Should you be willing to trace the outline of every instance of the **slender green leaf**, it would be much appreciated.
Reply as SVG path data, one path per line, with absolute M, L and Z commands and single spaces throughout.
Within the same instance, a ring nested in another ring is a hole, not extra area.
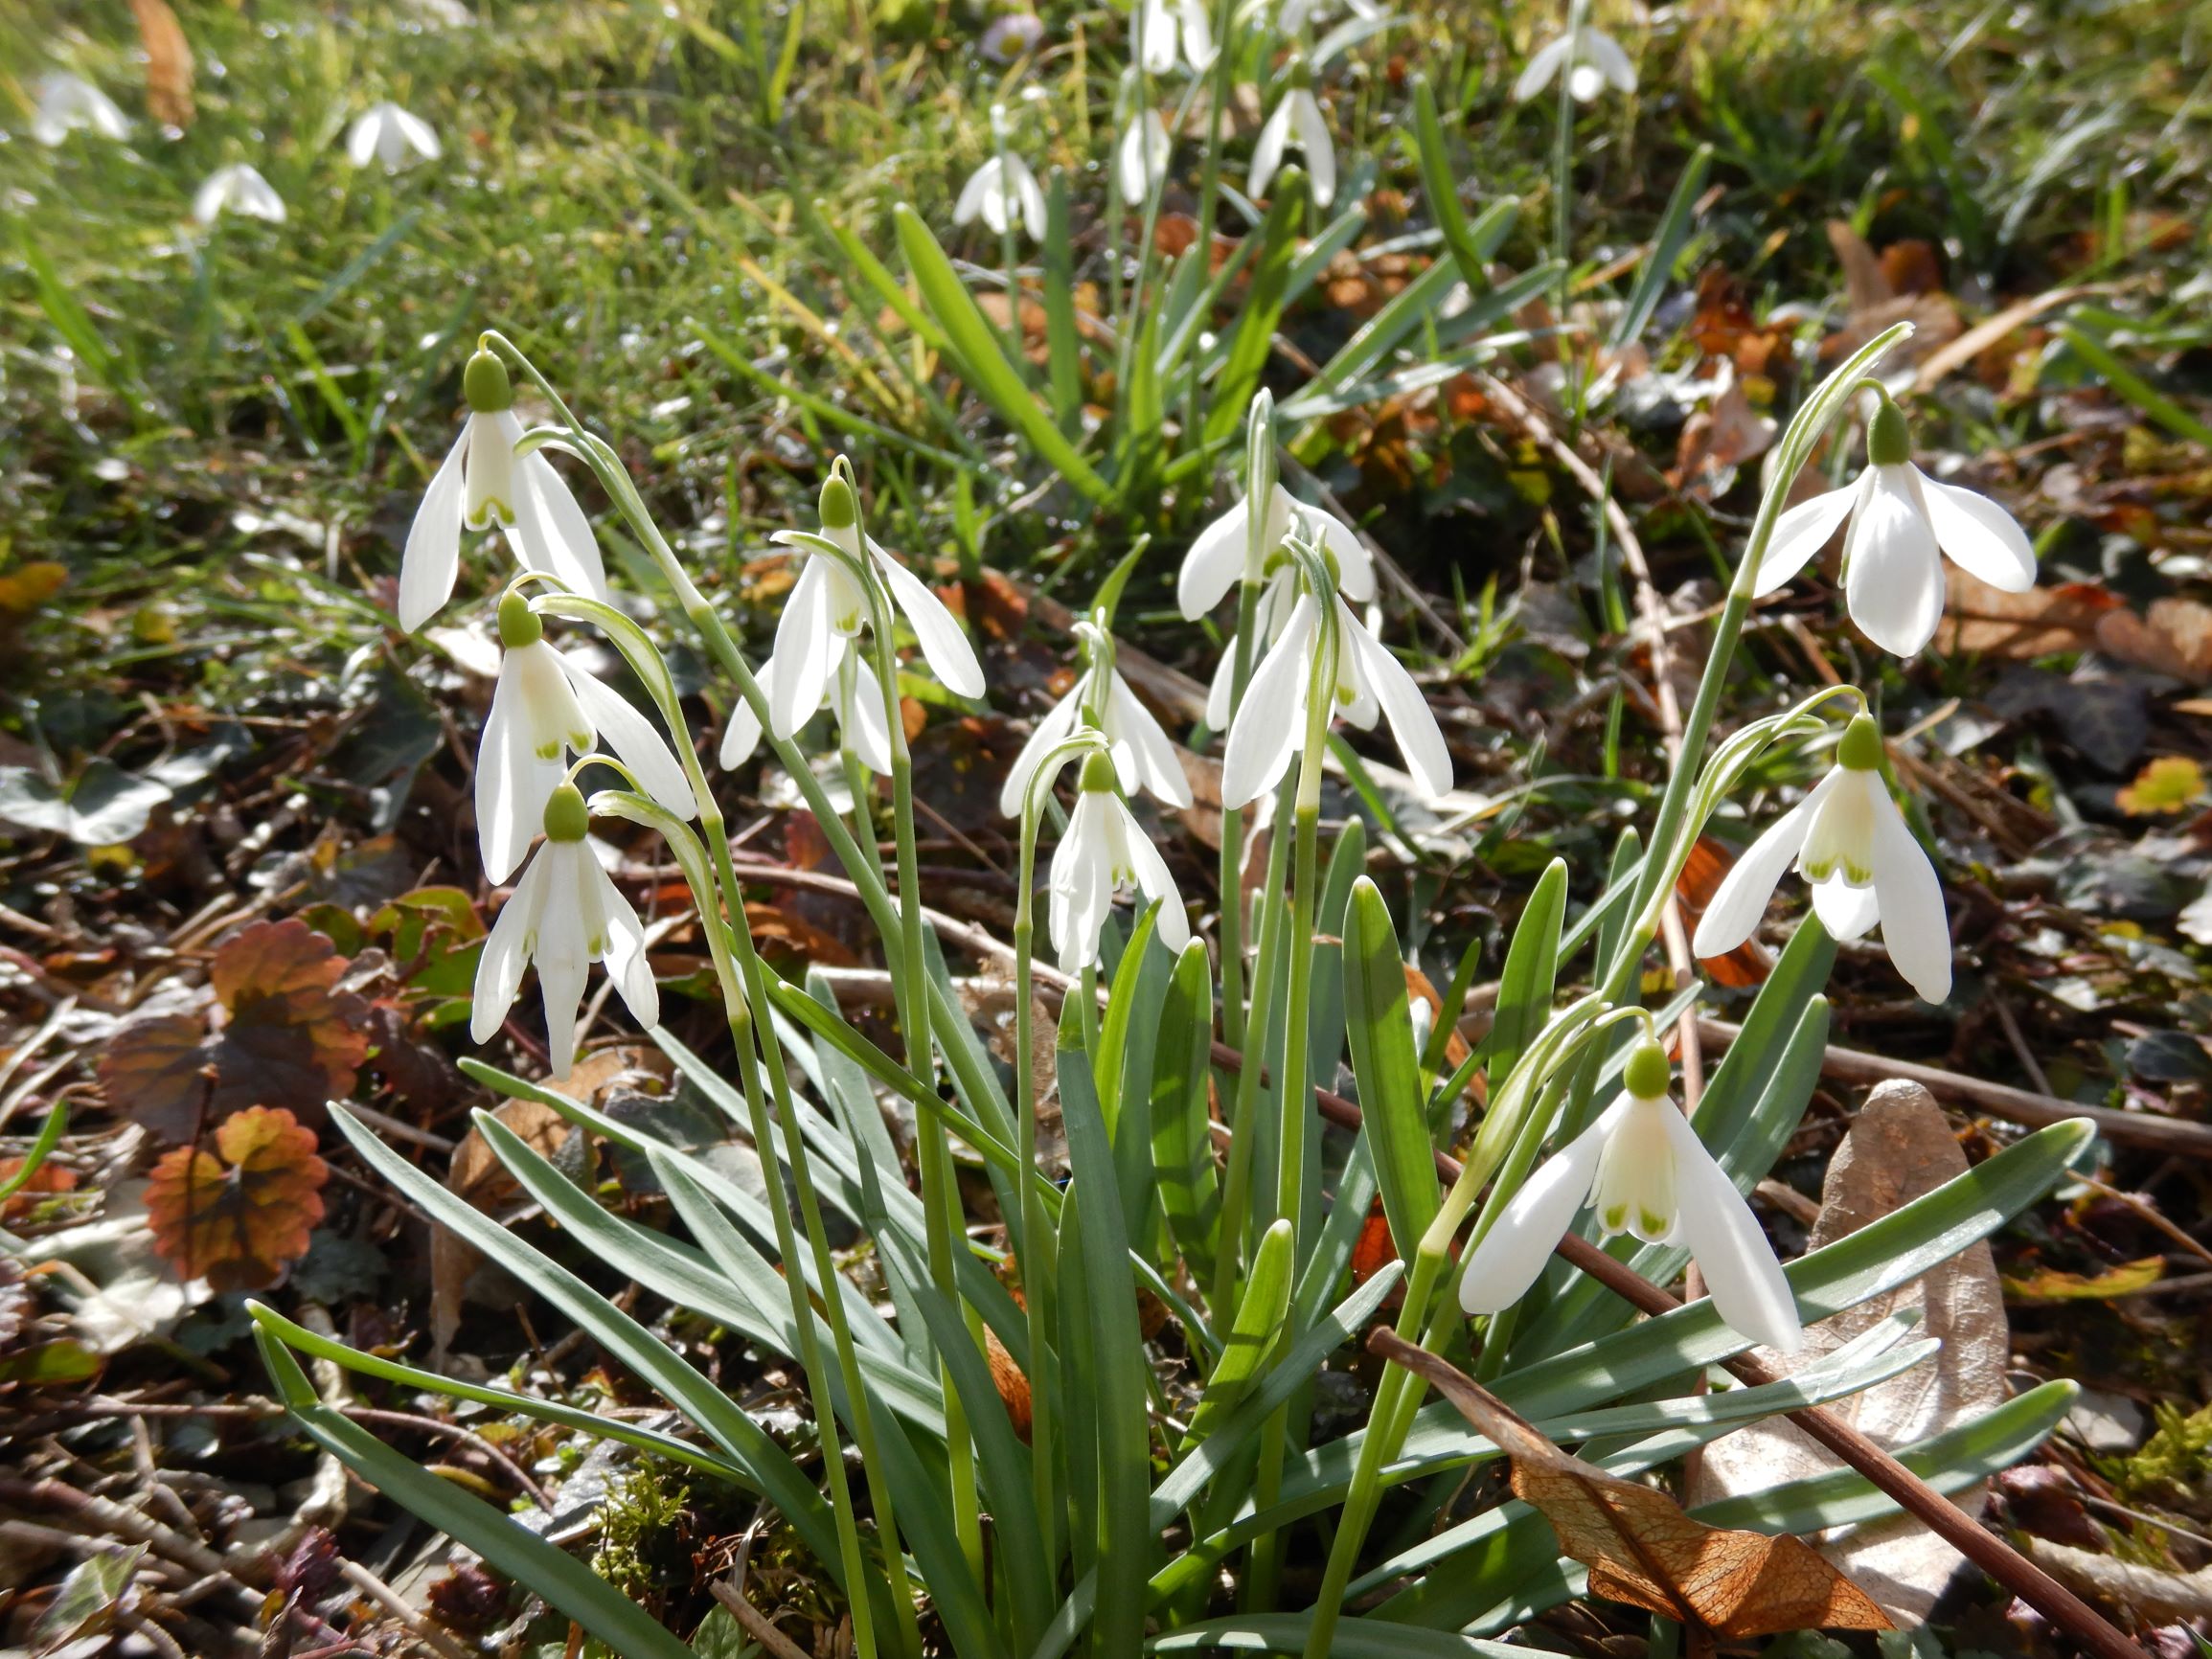
M 1415 1053 L 1405 973 L 1386 904 L 1374 881 L 1362 876 L 1353 891 L 1344 935 L 1347 1019 L 1353 1063 L 1377 1178 L 1394 1243 L 1402 1260 L 1409 1260 L 1439 1209 L 1438 1184 L 1418 1058 Z
M 1567 870 L 1563 860 L 1555 858 L 1538 880 L 1517 922 L 1504 962 L 1490 1041 L 1491 1057 L 1486 1079 L 1489 1099 L 1494 1101 L 1523 1054 L 1548 1020 L 1556 992 L 1561 935 L 1567 894 Z
M 1219 1175 L 1211 1143 L 1209 1095 L 1213 1001 L 1211 964 L 1203 942 L 1193 941 L 1177 960 L 1160 1014 L 1153 1068 L 1152 1100 L 1152 1153 L 1157 1193 L 1171 1235 L 1196 1284 L 1211 1284 L 1220 1224 Z

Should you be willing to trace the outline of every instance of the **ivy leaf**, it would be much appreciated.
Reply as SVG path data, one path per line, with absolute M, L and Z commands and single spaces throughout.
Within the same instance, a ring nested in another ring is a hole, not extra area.
M 144 830 L 153 809 L 171 799 L 171 789 L 158 782 L 130 774 L 104 758 L 95 758 L 70 784 L 57 787 L 32 766 L 0 767 L 0 817 L 30 830 L 60 834 L 83 846 L 113 846 L 132 840 Z
M 153 1169 L 146 1198 L 155 1248 L 187 1281 L 204 1277 L 217 1293 L 265 1288 L 277 1283 L 288 1265 L 306 1253 L 312 1229 L 325 1214 L 320 1192 L 328 1177 L 328 1167 L 317 1154 L 317 1138 L 286 1110 L 256 1106 L 232 1115 L 215 1134 L 216 1156 L 196 1147 L 181 1147 L 165 1155 Z
M 217 1007 L 212 1020 L 192 1012 L 152 1014 L 129 1021 L 119 1031 L 100 1063 L 100 1079 L 111 1102 L 169 1143 L 189 1143 L 204 1127 L 250 1105 L 283 1105 L 309 1125 L 322 1122 L 329 1100 L 351 1095 L 369 1046 L 369 1006 L 360 996 L 338 988 L 351 960 L 338 954 L 329 938 L 293 919 L 254 924 L 228 939 L 216 952 L 210 976 Z

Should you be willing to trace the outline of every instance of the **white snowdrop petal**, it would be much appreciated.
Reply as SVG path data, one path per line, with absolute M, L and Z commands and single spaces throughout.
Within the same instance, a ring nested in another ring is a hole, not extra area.
M 1210 683 L 1204 716 L 1207 726 L 1217 732 L 1226 731 L 1230 723 L 1233 711 L 1235 666 L 1238 636 L 1232 634 L 1225 644 Z
M 1187 913 L 1171 871 L 1158 848 L 1130 818 L 1128 824 L 1128 849 L 1137 886 L 1147 899 L 1158 901 L 1160 907 L 1156 927 L 1157 938 L 1171 950 L 1179 954 L 1191 938 Z M 1127 807 L 1120 808 L 1126 819 Z
M 1676 1152 L 1681 1232 L 1701 1270 L 1717 1311 L 1738 1332 L 1784 1353 L 1796 1352 L 1802 1341 L 1802 1324 L 1782 1268 L 1747 1203 L 1685 1118 L 1669 1106 L 1667 1130 Z
M 584 858 L 584 879 L 594 885 L 604 934 L 601 955 L 617 990 L 638 1024 L 649 1029 L 659 1023 L 658 989 L 645 947 L 644 929 L 635 910 L 595 857 Z
M 890 588 L 891 597 L 907 619 L 925 660 L 942 683 L 960 696 L 980 697 L 985 693 L 985 678 L 973 647 L 944 602 L 900 562 L 872 543 L 870 549 Z
M 1188 808 L 1194 799 L 1175 748 L 1168 734 L 1116 670 L 1110 682 L 1106 714 L 1109 732 L 1124 741 L 1134 756 L 1137 785 L 1167 805 Z
M 1073 732 L 1091 677 L 1087 670 L 1065 695 L 1039 719 L 1013 762 L 1002 788 L 998 807 L 1003 817 L 1019 818 L 1030 782 L 1051 749 Z
M 1376 575 L 1372 555 L 1357 534 L 1330 511 L 1320 507 L 1299 504 L 1310 531 L 1318 533 L 1320 543 L 1336 560 L 1339 591 L 1344 599 L 1357 604 L 1373 601 L 1377 593 Z
M 398 599 L 398 619 L 403 631 L 414 632 L 439 611 L 450 598 L 457 577 L 464 501 L 464 479 L 469 429 L 466 425 L 428 486 L 409 532 L 402 556 Z
M 863 653 L 855 651 L 854 659 L 854 692 L 850 705 L 840 712 L 840 726 L 858 761 L 878 775 L 889 775 L 893 769 L 893 753 L 885 696 L 880 682 Z
M 1921 474 L 1917 480 L 1930 525 L 1941 551 L 1975 578 L 2004 592 L 2024 592 L 2034 586 L 2038 568 L 2035 551 L 2021 528 L 2004 509 L 1986 496 L 1962 488 L 1944 484 Z
M 563 658 L 563 667 L 579 702 L 605 743 L 635 774 L 648 794 L 669 810 L 688 820 L 712 804 L 697 801 L 684 767 L 654 723 L 618 692 Z
M 1468 1260 L 1461 1281 L 1461 1308 L 1470 1315 L 1494 1313 L 1515 1303 L 1534 1284 L 1587 1196 L 1608 1140 L 1630 1102 L 1624 1094 L 1585 1131 L 1529 1176 Z
M 1256 142 L 1247 174 L 1247 193 L 1255 198 L 1265 195 L 1280 166 L 1289 135 L 1291 114 L 1289 99 L 1286 97 L 1266 120 Z
M 1880 475 L 1855 515 L 1847 544 L 1845 580 L 1847 606 L 1853 621 L 1881 648 L 1903 658 L 1917 654 L 1931 639 L 1941 616 L 1944 586 L 1936 541 L 1904 468 L 1872 468 Z
M 1728 871 L 1700 920 L 1693 943 L 1693 953 L 1700 957 L 1722 956 L 1749 939 L 1763 919 L 1779 881 L 1802 847 L 1819 791 L 1787 812 L 1759 836 Z
M 1046 239 L 1049 226 L 1047 201 L 1032 170 L 1016 157 L 1011 162 L 1015 174 L 1014 183 L 1023 220 L 1033 240 L 1041 243 Z
M 1563 34 L 1549 42 L 1531 57 L 1513 87 L 1511 96 L 1515 102 L 1526 102 L 1539 92 L 1559 72 L 1567 56 L 1571 43 L 1570 38 Z
M 534 861 L 506 901 L 485 942 L 473 986 L 470 1025 L 471 1037 L 478 1045 L 487 1041 L 501 1028 L 517 995 L 528 962 L 527 943 L 536 927 L 536 915 L 541 906 L 546 874 L 542 861 Z
M 1221 798 L 1224 807 L 1241 807 L 1280 781 L 1302 736 L 1306 687 L 1318 616 L 1311 596 L 1301 594 L 1283 634 L 1256 668 L 1228 734 L 1221 783 Z
M 981 164 L 968 178 L 955 204 L 953 215 L 955 224 L 964 226 L 973 221 L 981 210 L 986 198 L 996 186 L 1000 167 L 998 158 L 993 156 Z
M 1850 943 L 1864 936 L 1881 918 L 1878 892 L 1872 885 L 1852 887 L 1839 871 L 1826 879 L 1813 884 L 1813 910 L 1825 931 L 1839 943 Z
M 468 451 L 466 466 L 466 523 L 472 529 L 488 529 L 494 523 L 516 524 L 519 518 L 513 445 L 523 433 L 518 420 L 511 410 L 493 413 L 470 413 L 467 422 Z M 549 565 L 532 562 L 527 568 L 550 569 Z
M 1840 526 L 1863 491 L 1858 484 L 1821 493 L 1786 511 L 1775 523 L 1753 587 L 1754 597 L 1763 597 L 1777 591 L 1799 573 Z
M 1213 65 L 1216 56 L 1205 0 L 1178 0 L 1184 57 L 1195 72 L 1202 73 Z
M 831 627 L 830 567 L 824 555 L 804 555 L 805 564 L 788 595 L 778 625 L 773 655 L 780 669 L 769 693 L 769 727 L 779 739 L 789 739 L 822 705 L 831 670 L 841 648 Z
M 1215 607 L 1244 572 L 1247 538 L 1247 503 L 1240 502 L 1202 528 L 1186 553 L 1178 572 L 1177 590 L 1178 605 L 1185 620 L 1197 620 Z
M 763 733 L 763 728 L 749 702 L 740 696 L 732 707 L 718 756 L 718 763 L 725 770 L 733 769 L 748 759 L 757 747 Z M 755 679 L 764 696 L 771 697 L 775 666 L 772 655 L 755 672 Z
M 1623 93 L 1634 92 L 1637 83 L 1634 70 L 1624 50 L 1612 36 L 1602 31 L 1585 27 L 1582 34 L 1582 54 L 1586 62 L 1597 70 L 1605 81 Z
M 1894 966 L 1925 1001 L 1939 1005 L 1949 998 L 1952 978 L 1952 946 L 1941 884 L 1933 865 L 1884 789 L 1874 818 L 1872 851 L 1883 944 Z
M 1322 208 L 1328 208 L 1335 197 L 1336 170 L 1333 140 L 1318 102 L 1311 91 L 1300 89 L 1291 95 L 1292 117 L 1306 161 L 1315 203 Z
M 1426 698 L 1402 664 L 1362 626 L 1340 598 L 1336 602 L 1338 627 L 1345 648 L 1357 652 L 1356 669 L 1363 685 L 1380 706 L 1416 785 L 1432 801 L 1450 791 L 1452 771 L 1448 746 Z

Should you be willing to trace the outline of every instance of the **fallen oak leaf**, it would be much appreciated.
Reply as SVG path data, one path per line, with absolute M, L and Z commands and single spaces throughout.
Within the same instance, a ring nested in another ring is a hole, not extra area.
M 203 1277 L 215 1292 L 262 1289 L 278 1282 L 288 1265 L 306 1254 L 312 1229 L 325 1214 L 320 1192 L 328 1177 L 328 1166 L 317 1154 L 316 1136 L 285 1109 L 255 1106 L 232 1115 L 215 1134 L 216 1156 L 195 1146 L 176 1148 L 154 1167 L 145 1197 L 155 1249 L 187 1282 Z
M 1714 1528 L 1694 1519 L 1662 1491 L 1605 1472 L 1565 1452 L 1494 1396 L 1437 1356 L 1380 1328 L 1368 1337 L 1369 1349 L 1426 1379 L 1512 1461 L 1512 1491 L 1548 1520 L 1564 1554 L 1587 1566 L 1590 1594 L 1662 1615 L 1718 1638 L 1739 1638 L 1809 1628 L 1889 1629 L 1892 1624 L 1868 1596 L 1798 1537 Z

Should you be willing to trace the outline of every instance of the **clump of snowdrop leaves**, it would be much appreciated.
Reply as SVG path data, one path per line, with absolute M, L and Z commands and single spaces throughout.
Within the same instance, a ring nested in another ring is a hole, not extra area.
M 401 628 L 412 633 L 446 603 L 456 583 L 462 527 L 479 530 L 504 526 L 522 568 L 553 575 L 571 590 L 604 600 L 608 597 L 603 562 L 590 524 L 567 485 L 541 453 L 515 454 L 524 430 L 513 411 L 513 393 L 506 366 L 494 352 L 481 348 L 470 357 L 464 375 L 464 395 L 471 410 L 454 445 L 424 493 L 402 554 L 398 611 Z
M 1813 887 L 1814 911 L 1826 930 L 1841 943 L 1859 939 L 1879 923 L 1889 959 L 1921 997 L 1937 1005 L 1948 999 L 1952 982 L 1951 943 L 1939 877 L 1892 798 L 1881 771 L 1882 747 L 1879 725 L 1862 714 L 1853 718 L 1837 748 L 1836 765 L 1803 801 L 1769 827 L 1730 869 L 1699 922 L 1693 947 L 1699 957 L 1722 956 L 1746 941 L 1757 927 L 1783 874 L 1793 862 Z
M 563 1079 L 574 1067 L 579 1009 L 592 961 L 603 961 L 630 1013 L 647 1029 L 658 1024 L 657 988 L 645 951 L 644 929 L 635 910 L 601 866 L 587 843 L 589 809 L 574 784 L 561 783 L 542 808 L 544 841 L 503 908 L 484 944 L 472 991 L 471 1039 L 483 1044 L 501 1028 L 518 994 L 524 973 L 534 963 L 538 971 L 547 1034 L 551 1076 Z
M 693 818 L 699 811 L 684 769 L 655 727 L 622 696 L 543 640 L 543 624 L 520 593 L 510 591 L 499 603 L 498 627 L 505 654 L 480 744 L 474 785 L 480 849 L 489 880 L 503 881 L 518 865 L 565 773 L 568 752 L 589 753 L 602 737 L 648 793 L 679 818 Z
M 1565 71 L 1569 95 L 1578 102 L 1591 102 L 1608 84 L 1623 93 L 1633 93 L 1637 84 L 1634 69 L 1621 46 L 1608 34 L 1585 24 L 1550 41 L 1531 57 L 1513 87 L 1512 97 L 1516 102 L 1529 101 Z
M 2024 592 L 2033 587 L 2038 567 L 2034 551 L 2018 523 L 1987 496 L 1931 479 L 1912 463 L 1910 423 L 1885 393 L 1881 393 L 1866 437 L 1867 466 L 1852 484 L 1800 504 L 1780 516 L 1758 572 L 1754 595 L 1771 594 L 1798 573 L 1848 517 L 1841 574 L 1851 619 L 1881 648 L 1903 658 L 1916 654 L 1933 639 L 1946 601 L 1941 554 L 1991 586 L 2006 592 Z
M 1048 925 L 1062 972 L 1073 974 L 1099 962 L 1103 926 L 1118 893 L 1134 890 L 1160 904 L 1157 936 L 1170 950 L 1179 953 L 1190 939 L 1187 914 L 1163 855 L 1139 825 L 1117 791 L 1115 763 L 1107 754 L 1094 753 L 1084 759 L 1075 806 L 1050 867 Z
M 850 644 L 871 619 L 871 604 L 861 573 L 869 570 L 882 582 L 891 601 L 907 621 L 931 670 L 947 688 L 962 696 L 980 697 L 986 689 L 980 662 L 957 621 L 933 592 L 860 528 L 856 496 L 844 476 L 832 476 L 819 493 L 820 534 L 842 550 L 854 566 L 809 546 L 807 538 L 781 532 L 772 539 L 800 551 L 805 562 L 780 617 L 772 658 L 762 673 L 773 734 L 788 739 L 823 704 Z
M 60 146 L 72 131 L 85 130 L 117 142 L 128 137 L 129 123 L 118 105 L 95 85 L 78 76 L 58 71 L 43 76 L 36 84 L 30 134 L 39 143 L 50 148 Z
M 194 198 L 193 216 L 202 225 L 211 225 L 226 212 L 282 224 L 286 220 L 286 206 L 262 174 L 250 164 L 240 162 L 220 168 L 205 181 Z
M 1216 55 L 1205 0 L 1138 0 L 1132 17 L 1137 63 L 1149 74 L 1163 75 L 1174 70 L 1180 58 L 1194 73 L 1201 73 L 1213 64 Z
M 442 154 L 442 145 L 435 131 L 422 120 L 395 103 L 387 102 L 377 103 L 355 120 L 347 135 L 347 152 L 354 167 L 366 167 L 373 159 L 389 170 L 399 170 L 423 160 L 437 160 Z
M 1334 200 L 1336 183 L 1336 167 L 1332 139 L 1324 115 L 1312 90 L 1311 75 L 1303 59 L 1293 59 L 1287 76 L 1287 85 L 1257 139 L 1247 181 L 1251 196 L 1263 196 L 1281 165 L 1287 146 L 1295 145 L 1303 156 L 1316 204 L 1326 209 Z
M 1793 1352 L 1803 1341 L 1800 1318 L 1777 1260 L 1745 1199 L 1670 1097 L 1670 1062 L 1658 1044 L 1646 1039 L 1630 1055 L 1622 1093 L 1592 1125 L 1542 1167 L 1519 1189 L 1467 1261 L 1461 1286 L 1461 1305 L 1468 1314 L 1494 1314 L 1519 1299 L 1535 1282 L 1584 1202 L 1592 1204 L 1603 1235 L 1630 1234 L 1649 1243 L 1687 1244 L 1701 1270 L 1716 1308 L 1733 1329 L 1780 1352 Z
M 1019 817 L 1030 783 L 1050 753 L 1085 723 L 1103 732 L 1121 787 L 1129 794 L 1144 789 L 1165 804 L 1180 807 L 1192 806 L 1193 797 L 1171 739 L 1113 665 L 1111 637 L 1087 620 L 1075 625 L 1089 661 L 1064 696 L 1038 721 L 1010 768 L 1000 798 L 1000 811 L 1007 817 Z

